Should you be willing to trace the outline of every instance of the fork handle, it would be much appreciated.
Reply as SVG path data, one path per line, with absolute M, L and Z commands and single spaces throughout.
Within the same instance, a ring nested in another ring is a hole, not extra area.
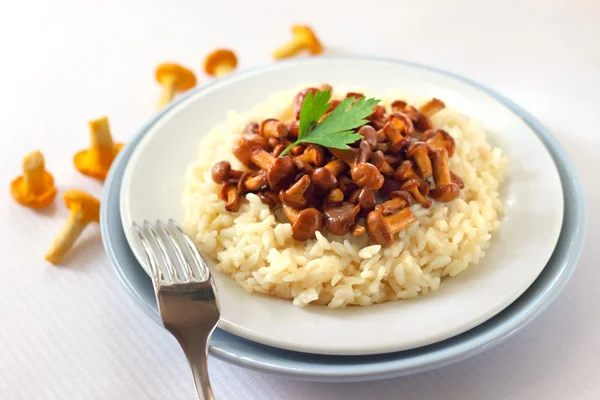
M 208 373 L 207 360 L 207 340 L 200 335 L 190 335 L 185 337 L 180 338 L 181 345 L 184 347 L 186 356 L 190 365 L 194 379 L 196 390 L 199 400 L 215 400 L 211 386 Z

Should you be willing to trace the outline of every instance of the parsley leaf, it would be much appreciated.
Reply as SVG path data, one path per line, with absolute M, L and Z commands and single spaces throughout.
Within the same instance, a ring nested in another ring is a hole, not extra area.
M 299 118 L 299 134 L 298 139 L 304 138 L 309 131 L 313 129 L 319 119 L 326 113 L 330 106 L 328 103 L 331 97 L 330 90 L 324 91 L 317 91 L 313 97 L 312 92 L 308 92 L 303 102 Z
M 301 143 L 311 143 L 331 148 L 342 149 L 347 149 L 348 145 L 359 140 L 363 137 L 352 130 L 369 122 L 365 118 L 372 114 L 375 106 L 379 103 L 379 99 L 360 97 L 353 105 L 354 97 L 346 98 L 328 115 L 317 125 L 318 120 L 325 115 L 330 106 L 329 101 L 331 97 L 330 90 L 325 91 L 317 91 L 314 96 L 309 92 L 305 98 L 300 113 L 298 139 L 287 147 L 279 156 L 284 156 L 291 148 Z

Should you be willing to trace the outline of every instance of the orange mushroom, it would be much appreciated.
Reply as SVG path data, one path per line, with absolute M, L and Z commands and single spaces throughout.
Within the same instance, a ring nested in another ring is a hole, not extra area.
M 22 164 L 23 174 L 11 182 L 10 190 L 13 197 L 18 203 L 24 206 L 36 209 L 46 207 L 52 203 L 56 195 L 57 190 L 54 184 L 53 176 L 45 170 L 45 163 L 43 155 L 40 151 L 34 151 L 25 157 Z
M 444 102 L 436 98 L 432 98 L 431 100 L 419 107 L 419 112 L 423 114 L 428 117 L 432 117 L 434 115 L 438 112 L 445 108 L 445 106 Z
M 407 153 L 407 157 L 413 159 L 419 173 L 422 178 L 425 179 L 432 177 L 432 168 L 431 161 L 429 155 L 430 151 L 430 147 L 426 143 L 420 142 L 416 142 L 411 145 L 408 149 Z
M 390 247 L 394 242 L 394 235 L 404 229 L 408 227 L 418 220 L 417 218 L 409 208 L 403 208 L 397 213 L 385 216 L 379 211 L 373 211 L 369 213 L 366 219 L 366 230 L 371 241 L 384 247 Z
M 237 66 L 238 61 L 234 52 L 228 49 L 217 49 L 207 56 L 204 62 L 204 70 L 208 75 L 216 77 L 224 76 L 232 72 Z
M 116 144 L 113 142 L 107 117 L 103 117 L 89 122 L 90 131 L 91 147 L 76 154 L 73 160 L 76 168 L 83 174 L 103 181 L 106 177 L 113 161 L 123 144 Z
M 452 180 L 452 174 L 449 169 L 448 162 L 448 153 L 444 148 L 433 152 L 432 157 L 433 167 L 434 165 L 433 174 L 436 187 L 428 194 L 434 199 L 438 201 L 445 202 L 455 199 L 460 194 L 460 186 Z
M 172 100 L 177 92 L 183 92 L 192 88 L 196 85 L 197 81 L 194 73 L 190 70 L 184 67 L 174 63 L 163 63 L 158 66 L 155 73 L 155 77 L 158 83 L 163 86 L 163 91 L 162 91 L 159 103 L 159 109 L 164 106 Z
M 314 238 L 317 231 L 321 231 L 323 227 L 323 216 L 321 212 L 314 208 L 308 208 L 301 210 L 295 209 L 284 204 L 282 207 L 283 214 L 285 215 L 292 225 L 292 236 L 295 240 L 304 241 Z
M 99 223 L 100 201 L 94 197 L 84 192 L 77 190 L 70 190 L 63 195 L 66 206 L 72 211 L 69 218 L 51 245 L 45 256 L 45 260 L 51 263 L 56 264 L 60 263 L 64 256 L 68 251 L 87 225 L 91 222 Z
M 294 38 L 290 41 L 276 50 L 273 54 L 273 58 L 278 59 L 288 58 L 298 53 L 303 50 L 307 50 L 314 55 L 322 53 L 323 47 L 319 40 L 309 26 L 295 25 L 291 27 Z

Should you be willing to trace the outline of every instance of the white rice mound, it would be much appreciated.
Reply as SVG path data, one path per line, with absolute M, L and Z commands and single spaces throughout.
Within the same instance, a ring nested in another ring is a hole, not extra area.
M 218 195 L 220 187 L 212 181 L 210 170 L 217 161 L 229 160 L 235 169 L 244 169 L 241 163 L 232 155 L 231 148 L 242 132 L 247 123 L 277 116 L 286 111 L 299 89 L 315 85 L 299 85 L 296 90 L 271 95 L 267 101 L 244 113 L 229 112 L 226 121 L 212 129 L 200 143 L 198 158 L 187 170 L 184 198 L 185 221 L 201 252 L 215 260 L 217 269 L 229 275 L 244 289 L 293 300 L 294 305 L 319 304 L 334 308 L 356 305 L 365 306 L 392 300 L 413 298 L 438 289 L 443 277 L 454 276 L 480 261 L 489 245 L 494 231 L 499 228 L 503 205 L 499 196 L 499 186 L 505 176 L 506 160 L 501 150 L 490 145 L 480 124 L 459 114 L 446 104 L 446 108 L 431 118 L 434 126 L 445 130 L 455 138 L 456 150 L 449 162 L 451 169 L 463 179 L 465 186 L 456 200 L 446 203 L 435 202 L 428 210 L 414 204 L 411 208 L 419 220 L 396 236 L 395 242 L 389 249 L 370 243 L 366 234 L 360 237 L 338 236 L 318 232 L 315 240 L 300 242 L 293 240 L 291 225 L 277 216 L 254 194 L 249 194 L 238 213 L 228 213 Z M 374 95 L 362 88 L 339 89 L 334 87 L 335 94 L 353 91 L 379 98 L 387 109 L 393 100 L 402 99 L 417 107 L 430 99 L 415 99 L 397 91 Z

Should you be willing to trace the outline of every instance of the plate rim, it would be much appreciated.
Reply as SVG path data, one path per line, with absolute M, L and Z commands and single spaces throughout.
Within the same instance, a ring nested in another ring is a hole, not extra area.
M 575 204 L 565 201 L 565 216 L 567 212 L 575 218 L 575 224 L 565 233 L 566 226 L 563 222 L 560 236 L 567 235 L 567 257 L 549 284 L 526 309 L 520 311 L 500 325 L 512 326 L 512 328 L 499 329 L 499 332 L 489 332 L 482 335 L 486 338 L 481 339 L 480 335 L 467 341 L 466 343 L 476 342 L 478 338 L 484 341 L 480 347 L 475 349 L 465 344 L 451 347 L 444 356 L 438 354 L 435 360 L 410 366 L 410 372 L 415 372 L 459 360 L 479 352 L 514 334 L 546 308 L 562 289 L 572 274 L 579 260 L 585 240 L 580 240 L 585 234 L 587 228 L 585 200 L 582 196 L 581 185 L 570 162 L 563 149 L 545 127 L 530 114 L 507 98 L 481 85 L 455 74 L 434 68 L 406 61 L 367 57 L 353 57 L 327 57 L 336 59 L 382 61 L 409 65 L 430 70 L 456 78 L 487 93 L 506 106 L 522 118 L 540 138 L 550 153 L 558 169 L 563 189 L 563 198 L 570 197 Z M 234 355 L 211 348 L 211 350 L 217 357 L 258 370 L 295 377 L 332 379 L 353 376 L 362 379 L 396 376 L 406 372 L 408 368 L 377 370 L 377 362 L 370 367 L 357 367 L 364 372 L 353 373 L 341 372 L 316 373 L 316 371 L 280 368 L 271 365 L 255 364 L 250 358 L 240 359 Z M 193 92 L 176 100 L 168 107 L 155 115 L 130 142 L 113 165 L 119 165 L 127 150 L 132 151 L 146 131 L 172 107 L 195 93 Z M 102 230 L 105 247 L 118 274 L 118 261 L 108 237 L 105 225 Z M 111 185 L 116 169 L 112 168 L 106 185 Z M 101 209 L 103 220 L 106 221 L 107 207 Z M 108 189 L 103 195 L 103 201 L 107 199 L 110 191 Z M 299 60 L 282 61 L 283 62 L 303 62 Z M 264 68 L 263 65 L 252 69 Z M 488 320 L 481 325 L 484 325 L 492 320 Z M 569 186 L 573 191 L 566 190 Z M 145 301 L 137 296 L 140 301 Z M 279 351 L 294 353 L 284 350 Z M 464 350 L 459 349 L 466 346 Z
M 374 346 L 363 346 L 359 351 L 348 342 L 343 346 L 332 346 L 318 345 L 309 341 L 297 342 L 288 339 L 284 340 L 263 331 L 257 326 L 245 326 L 233 312 L 220 322 L 220 327 L 231 333 L 262 344 L 273 346 L 288 350 L 317 354 L 340 355 L 360 355 L 383 354 L 395 351 L 409 350 L 450 338 L 466 331 L 484 322 L 501 311 L 517 299 L 537 278 L 550 258 L 558 241 L 564 217 L 564 188 L 556 164 L 547 148 L 536 133 L 529 125 L 525 124 L 527 130 L 534 131 L 528 134 L 537 145 L 543 146 L 546 150 L 544 157 L 548 156 L 548 169 L 552 171 L 552 179 L 556 170 L 556 180 L 551 181 L 551 187 L 556 189 L 557 206 L 562 208 L 554 214 L 551 241 L 545 240 L 543 244 L 543 258 L 534 260 L 536 267 L 533 273 L 529 273 L 516 290 L 509 290 L 509 295 L 497 296 L 478 313 L 467 313 L 458 326 L 450 324 L 451 328 L 438 329 L 420 339 L 420 335 L 410 335 L 411 341 L 395 341 L 390 337 L 381 344 Z M 265 79 L 272 72 L 288 68 L 277 63 L 250 70 L 240 72 L 231 79 L 231 75 L 195 89 L 165 110 L 164 114 L 148 127 L 149 131 L 134 149 L 124 172 L 123 183 L 127 183 L 139 170 L 134 168 L 153 138 L 161 137 L 162 126 L 177 116 L 179 112 L 189 108 L 192 102 L 210 92 L 234 85 L 250 78 Z M 496 98 L 476 87 L 465 85 L 463 90 L 472 90 L 491 102 L 490 109 L 511 113 L 511 121 L 520 119 L 518 115 Z M 130 214 L 131 206 L 131 192 L 127 184 L 122 184 L 120 198 L 121 218 L 125 227 L 132 219 Z M 299 60 L 289 63 L 293 69 L 302 64 L 321 65 L 329 66 L 333 60 L 335 66 L 340 67 L 338 58 L 324 57 Z M 375 68 L 398 64 L 371 58 L 361 59 L 351 57 L 343 59 Z M 144 266 L 143 256 L 132 240 L 131 232 L 125 228 L 125 234 L 130 246 L 139 262 Z M 463 82 L 445 74 L 438 74 L 449 80 L 448 85 L 455 81 L 464 86 Z M 382 309 L 383 315 L 389 315 L 391 308 L 388 304 L 387 308 Z M 416 69 L 415 73 L 425 69 L 401 63 Z

